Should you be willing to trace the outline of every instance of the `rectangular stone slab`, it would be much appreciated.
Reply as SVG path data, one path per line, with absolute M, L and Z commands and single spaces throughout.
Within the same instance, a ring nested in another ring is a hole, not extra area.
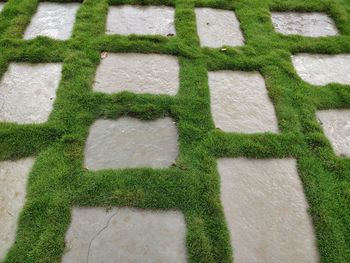
M 170 34 L 174 35 L 175 33 L 174 19 L 175 15 L 175 9 L 171 7 L 161 6 L 139 6 L 124 5 L 120 6 L 110 6 L 109 9 L 107 19 L 107 25 L 106 34 L 114 34 L 127 35 L 131 34 L 146 35 L 162 35 L 166 36 Z
M 27 180 L 32 167 L 34 163 L 33 157 L 16 161 L 4 161 L 0 162 L 0 224 L 1 228 L 0 243 L 0 261 L 4 259 L 8 250 L 14 244 L 18 218 L 25 201 Z
M 213 72 L 209 72 L 209 83 L 211 99 L 211 109 L 216 127 L 227 132 L 253 133 L 268 132 L 278 132 L 278 127 L 277 120 L 274 108 L 268 96 L 263 77 L 259 73 L 253 72 L 225 71 L 217 71 Z
M 197 25 L 197 32 L 200 38 L 201 46 L 208 47 L 216 48 L 221 47 L 225 45 L 230 46 L 240 46 L 244 45 L 244 40 L 243 35 L 240 29 L 240 25 L 233 11 L 222 10 L 210 8 L 196 8 L 195 10 Z
M 62 263 L 109 262 L 131 262 L 135 263 L 154 262 L 181 263 L 186 262 L 186 253 L 185 242 L 186 228 L 183 215 L 177 211 L 146 211 L 137 209 L 121 208 L 115 208 L 107 212 L 105 208 L 73 208 L 72 221 L 66 236 L 66 254 L 63 256 Z
M 76 14 L 80 4 L 76 3 L 50 3 L 39 3 L 38 9 L 35 15 L 33 16 L 30 24 L 27 28 L 24 35 L 24 39 L 32 39 L 38 36 L 45 36 L 56 39 L 62 40 L 66 40 L 70 38 L 72 34 L 73 28 L 75 22 Z
M 148 93 L 157 94 L 176 95 L 179 88 L 179 65 L 177 57 L 167 55 L 151 54 L 121 53 L 117 54 L 109 53 L 107 57 L 102 60 L 97 70 L 93 90 L 111 94 L 123 91 L 128 91 L 136 93 Z
M 327 14 L 314 12 L 315 13 L 308 13 L 286 12 L 272 12 L 271 17 L 272 17 L 272 21 L 276 31 L 283 34 L 288 35 L 292 34 L 305 36 L 312 37 L 333 36 L 338 34 L 338 31 L 336 27 L 334 22 Z
M 0 84 L 0 121 L 12 122 L 16 122 L 21 124 L 40 123 L 46 122 L 52 109 L 56 94 L 57 89 L 61 78 L 62 64 L 58 63 L 37 64 L 19 63 L 11 63 L 8 69 L 2 78 Z
M 241 158 L 235 159 L 218 159 L 218 168 L 221 179 L 221 197 L 234 251 L 234 263 L 241 263 L 251 262 L 268 263 L 295 262 L 302 263 L 315 263 L 319 262 L 312 222 L 307 212 L 308 205 L 304 196 L 302 185 L 298 176 L 295 159 L 288 159 L 252 160 Z

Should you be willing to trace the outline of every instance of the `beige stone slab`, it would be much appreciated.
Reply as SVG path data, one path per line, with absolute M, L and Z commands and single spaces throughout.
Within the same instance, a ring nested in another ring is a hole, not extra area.
M 186 262 L 186 253 L 185 240 L 186 230 L 185 221 L 182 213 L 175 211 L 146 211 L 137 209 L 121 208 L 115 208 L 107 212 L 104 208 L 74 208 L 72 215 L 72 222 L 67 233 L 66 238 L 67 253 L 63 257 L 62 262 L 67 263 L 104 262 L 104 263 L 127 262 L 139 263 L 154 262 L 179 263 Z
M 312 37 L 333 36 L 338 34 L 338 31 L 334 22 L 327 14 L 314 12 L 312 13 L 283 12 L 272 12 L 271 16 L 274 27 L 277 32 L 288 35 L 292 34 L 305 36 Z
M 230 46 L 240 46 L 244 45 L 244 38 L 242 33 L 240 29 L 240 25 L 233 11 L 224 10 L 209 8 L 196 8 L 195 11 L 196 15 L 197 27 L 197 31 L 201 42 L 201 46 L 208 47 L 216 48 L 221 47 L 225 45 Z
M 231 241 L 234 251 L 234 263 L 241 263 L 296 263 L 309 263 L 318 262 L 318 256 L 312 223 L 307 211 L 308 206 L 304 194 L 302 185 L 298 176 L 295 160 L 290 159 L 253 160 L 241 158 L 235 159 L 218 159 L 218 168 L 221 179 L 221 197 L 227 222 L 231 236 Z
M 350 85 L 350 54 L 336 55 L 307 54 L 299 54 L 292 57 L 292 61 L 295 68 L 299 76 L 305 81 L 311 84 L 316 85 L 326 85 L 332 83 L 337 83 L 341 84 Z
M 93 90 L 111 94 L 123 91 L 128 91 L 136 93 L 148 93 L 155 94 L 176 95 L 179 88 L 179 66 L 178 59 L 174 56 L 154 54 L 119 53 L 118 54 L 109 53 L 107 57 L 102 60 L 97 70 Z
M 350 110 L 323 110 L 317 112 L 317 116 L 324 130 L 325 134 L 331 143 L 336 154 L 340 156 L 345 156 L 350 157 Z
M 142 6 L 122 5 L 120 6 L 110 6 L 109 9 L 107 19 L 107 25 L 106 34 L 114 34 L 127 35 L 131 34 L 146 35 L 162 35 L 166 36 L 170 34 L 175 35 L 175 25 L 174 21 L 175 13 L 175 9 L 171 7 L 161 6 Z
M 8 249 L 14 244 L 18 218 L 25 201 L 27 180 L 31 169 L 34 163 L 33 157 L 16 161 L 4 161 L 0 162 L 0 224 L 1 228 L 0 243 L 0 261 L 5 258 Z
M 62 40 L 66 40 L 70 38 L 72 34 L 73 28 L 75 22 L 76 14 L 80 4 L 76 3 L 53 3 L 45 2 L 43 3 L 39 3 L 38 9 L 36 13 L 32 18 L 31 22 L 27 28 L 24 35 L 24 39 L 32 39 L 38 36 L 45 36 L 56 39 Z
M 209 72 L 209 83 L 211 99 L 211 109 L 216 127 L 227 132 L 253 133 L 268 132 L 278 132 L 278 124 L 274 108 L 268 96 L 263 77 L 259 73 L 253 72 L 227 71 L 216 71 L 214 72 Z

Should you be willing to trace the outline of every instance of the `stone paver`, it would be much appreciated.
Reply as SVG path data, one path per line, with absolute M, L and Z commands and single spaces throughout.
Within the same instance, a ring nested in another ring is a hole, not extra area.
M 263 77 L 259 73 L 253 72 L 227 71 L 217 71 L 213 72 L 209 72 L 209 83 L 211 98 L 211 107 L 212 113 L 216 127 L 224 131 L 229 132 L 253 133 L 266 132 L 278 132 L 278 127 L 277 120 L 274 108 L 268 96 Z
M 234 251 L 234 263 L 256 262 L 265 263 L 295 262 L 302 263 L 318 262 L 318 256 L 312 223 L 307 211 L 308 206 L 304 196 L 302 185 L 297 173 L 296 160 L 290 159 L 252 160 L 240 158 L 236 159 L 218 159 L 218 167 L 221 178 L 221 197 L 227 222 L 231 236 L 231 241 Z
M 322 55 L 318 54 L 314 55 L 308 54 L 301 54 L 292 56 L 292 61 L 295 68 L 299 76 L 305 81 L 311 84 L 316 85 L 326 85 L 332 83 L 337 83 L 341 84 L 350 85 L 350 55 L 346 54 L 342 55 Z
M 61 40 L 66 40 L 70 38 L 72 33 L 73 27 L 75 22 L 76 14 L 80 4 L 76 3 L 40 3 L 37 11 L 35 15 L 33 16 L 30 24 L 26 30 L 24 35 L 24 39 L 32 39 L 38 36 L 45 36 Z
M 109 53 L 107 57 L 103 59 L 97 70 L 95 81 L 93 90 L 108 93 L 115 93 L 123 91 L 128 91 L 136 93 L 150 93 L 157 94 L 176 95 L 179 88 L 179 65 L 178 60 L 175 56 L 152 54 L 120 53 L 117 54 Z
M 137 209 L 121 208 L 115 208 L 108 212 L 103 208 L 73 208 L 72 222 L 66 236 L 67 253 L 63 257 L 62 263 L 69 263 L 102 262 L 106 263 L 123 262 L 143 263 L 146 262 L 156 262 L 179 263 L 186 262 L 186 252 L 185 243 L 186 227 L 182 213 L 175 211 L 146 211 Z
M 17 226 L 17 221 L 25 200 L 27 180 L 31 169 L 34 163 L 34 159 L 30 158 L 14 161 L 4 161 L 0 162 L 0 224 L 1 228 L 0 243 L 0 261 L 4 258 L 8 250 L 12 245 L 14 243 Z
M 242 33 L 240 29 L 240 25 L 238 21 L 234 12 L 232 11 L 215 9 L 211 8 L 197 8 L 195 9 L 197 24 L 197 31 L 201 42 L 201 46 L 208 47 L 216 48 L 221 47 L 225 45 L 230 46 L 240 46 L 244 45 L 244 38 Z
M 109 9 L 107 19 L 107 27 L 106 34 L 114 34 L 127 35 L 131 34 L 146 35 L 162 35 L 166 36 L 170 34 L 175 36 L 175 27 L 174 23 L 175 15 L 175 9 L 171 7 L 161 6 L 139 6 L 124 5 L 120 6 L 110 6 Z
M 330 141 L 333 147 L 336 154 L 340 156 L 345 156 L 350 157 L 350 110 L 323 110 L 317 112 L 317 116 L 324 130 L 325 134 Z
M 7 71 L 2 78 L 0 84 L 0 121 L 9 122 L 16 122 L 21 124 L 38 123 L 46 122 L 53 106 L 54 101 L 61 76 L 62 65 L 57 63 L 39 64 L 15 63 L 11 63 Z
M 285 12 L 272 12 L 272 21 L 276 31 L 283 34 L 288 35 L 292 34 L 305 36 L 312 37 L 333 36 L 338 34 L 338 31 L 334 22 L 327 14 L 321 13 L 307 13 Z
M 96 170 L 118 168 L 131 168 L 144 167 L 163 168 L 171 166 L 175 161 L 178 154 L 178 135 L 176 126 L 174 122 L 171 118 L 165 118 L 152 121 L 143 121 L 132 118 L 124 117 L 117 120 L 97 120 L 90 129 L 85 150 L 85 166 L 91 170 Z

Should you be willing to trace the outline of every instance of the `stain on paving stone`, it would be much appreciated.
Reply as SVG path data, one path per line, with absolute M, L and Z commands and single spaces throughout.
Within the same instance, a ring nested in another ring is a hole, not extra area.
M 133 53 L 119 54 L 115 54 L 109 53 L 108 56 L 103 59 L 97 70 L 94 86 L 93 90 L 109 93 L 115 93 L 123 91 L 128 91 L 136 93 L 148 93 L 174 95 L 178 92 L 179 86 L 179 65 L 178 60 L 175 56 L 152 54 L 137 54 Z
M 127 35 L 131 34 L 148 35 L 162 35 L 166 36 L 175 34 L 174 18 L 175 14 L 175 9 L 171 7 L 161 6 L 139 6 L 124 5 L 120 6 L 113 6 L 109 7 L 107 19 L 107 25 L 106 34 L 114 34 Z
M 26 30 L 24 35 L 24 39 L 32 39 L 38 36 L 45 36 L 61 40 L 66 40 L 70 38 L 72 33 L 73 28 L 75 21 L 76 14 L 80 4 L 76 3 L 39 3 L 38 9 L 36 13 L 33 17 L 30 24 Z
M 173 211 L 148 211 L 136 209 L 124 208 L 115 208 L 108 212 L 103 208 L 74 208 L 72 215 L 72 222 L 67 233 L 66 238 L 67 253 L 63 256 L 62 263 L 81 262 L 133 262 L 137 263 L 150 262 L 160 262 L 179 263 L 186 262 L 186 253 L 185 242 L 186 228 L 184 218 L 181 212 Z
M 333 21 L 327 14 L 319 13 L 307 13 L 285 12 L 273 12 L 271 15 L 273 24 L 277 32 L 288 35 L 293 34 L 307 36 L 312 37 L 333 36 L 338 34 L 338 31 Z
M 46 122 L 52 109 L 61 76 L 62 65 L 58 63 L 38 64 L 16 63 L 11 63 L 7 71 L 2 78 L 0 85 L 0 121 L 4 121 L 15 122 L 23 124 L 36 123 L 41 123 Z
M 263 77 L 258 73 L 254 72 L 224 71 L 217 71 L 213 72 L 209 72 L 209 83 L 211 99 L 211 107 L 212 113 L 216 127 L 224 131 L 229 132 L 253 133 L 266 132 L 278 132 L 278 127 L 277 120 L 274 108 L 268 96 Z
M 218 159 L 218 168 L 221 179 L 221 197 L 227 222 L 231 235 L 231 240 L 234 251 L 234 259 L 236 263 L 254 262 L 265 263 L 296 262 L 310 263 L 319 262 L 315 238 L 311 220 L 307 212 L 308 206 L 304 194 L 302 185 L 297 172 L 296 161 L 292 159 L 251 160 L 242 158 L 235 159 Z
M 25 200 L 27 180 L 31 169 L 34 163 L 33 157 L 16 161 L 6 161 L 0 162 L 0 224 L 1 228 L 0 243 L 0 261 L 4 258 L 8 250 L 12 245 L 15 239 L 15 235 L 17 227 L 17 221 Z
M 175 161 L 178 154 L 178 135 L 175 123 L 171 118 L 165 118 L 152 121 L 143 121 L 132 118 L 124 117 L 117 120 L 98 120 L 91 126 L 85 149 L 85 165 L 88 169 L 93 170 L 120 168 L 131 168 L 142 167 L 163 168 L 171 166 Z

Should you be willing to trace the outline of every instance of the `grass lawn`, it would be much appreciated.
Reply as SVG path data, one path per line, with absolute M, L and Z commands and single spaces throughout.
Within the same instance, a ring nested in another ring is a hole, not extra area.
M 291 63 L 291 55 L 299 53 L 335 54 L 350 53 L 350 0 L 84 0 L 78 12 L 72 38 L 65 42 L 42 37 L 27 41 L 22 39 L 23 33 L 36 10 L 39 0 L 9 0 L 0 16 L 0 77 L 5 73 L 10 62 L 28 62 L 32 63 L 63 62 L 63 73 L 53 110 L 47 123 L 38 125 L 22 125 L 0 122 L 0 160 L 14 160 L 35 155 L 36 161 L 30 176 L 27 189 L 27 200 L 20 216 L 15 245 L 9 250 L 5 262 L 60 262 L 65 249 L 65 234 L 70 225 L 72 206 L 102 206 L 107 208 L 125 206 L 152 209 L 180 209 L 185 216 L 187 228 L 186 244 L 189 262 L 232 262 L 232 250 L 220 198 L 220 184 L 216 160 L 221 157 L 278 158 L 293 157 L 297 159 L 299 173 L 309 205 L 318 243 L 318 248 L 322 262 L 350 263 L 350 159 L 337 157 L 316 118 L 316 110 L 350 108 L 350 87 L 333 83 L 318 89 L 301 80 Z M 179 133 L 180 153 L 175 165 L 168 169 L 132 169 L 91 172 L 83 168 L 84 148 L 90 126 L 98 118 L 116 119 L 121 116 L 130 116 L 150 120 L 169 115 L 176 120 Z M 277 114 L 280 133 L 248 134 L 225 133 L 215 128 L 211 114 L 208 84 L 208 70 L 225 70 L 258 71 L 264 76 L 269 94 Z M 110 95 L 91 91 L 97 67 L 100 63 L 101 52 L 128 52 L 168 54 L 178 56 L 180 64 L 180 90 L 177 96 L 153 95 L 138 95 L 126 92 Z M 104 34 L 108 6 L 114 4 L 168 5 L 176 7 L 176 36 L 167 37 L 155 36 L 121 36 Z M 224 52 L 219 49 L 200 48 L 196 27 L 194 8 L 204 6 L 235 11 L 245 38 L 245 45 L 237 48 L 229 47 Z M 339 36 L 320 38 L 280 35 L 274 31 L 270 16 L 270 10 L 284 11 L 288 10 L 325 12 L 333 18 L 340 32 Z M 55 2 L 72 2 L 63 0 Z

